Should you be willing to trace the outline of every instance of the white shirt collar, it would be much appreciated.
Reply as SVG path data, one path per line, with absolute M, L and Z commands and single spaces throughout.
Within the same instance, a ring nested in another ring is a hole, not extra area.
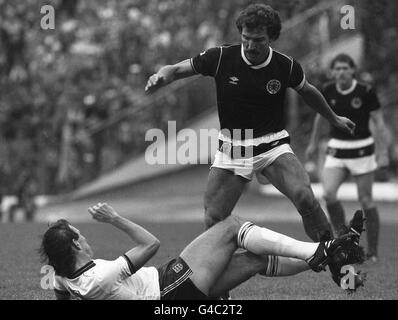
M 351 87 L 345 90 L 341 90 L 337 84 L 336 82 L 336 89 L 340 94 L 345 95 L 346 95 L 354 91 L 356 87 L 357 83 L 357 81 L 358 80 L 354 79 L 352 84 Z
M 242 58 L 245 62 L 248 65 L 252 68 L 255 69 L 259 69 L 267 66 L 270 62 L 272 58 L 273 52 L 272 48 L 270 47 L 268 58 L 262 63 L 254 66 L 246 57 L 244 53 L 243 43 L 241 46 L 241 54 Z

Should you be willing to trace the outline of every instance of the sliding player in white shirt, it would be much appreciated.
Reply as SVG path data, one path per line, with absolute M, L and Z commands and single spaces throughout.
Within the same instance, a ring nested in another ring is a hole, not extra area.
M 136 244 L 133 248 L 115 260 L 111 261 L 93 258 L 93 253 L 86 239 L 79 231 L 65 220 L 59 220 L 46 231 L 42 239 L 41 252 L 43 259 L 55 269 L 54 286 L 57 299 L 133 299 L 171 299 L 175 300 L 190 299 L 209 299 L 234 288 L 258 273 L 267 276 L 288 276 L 311 269 L 317 272 L 324 270 L 325 266 L 331 263 L 342 266 L 356 262 L 351 253 L 357 249 L 362 226 L 362 212 L 358 210 L 353 219 L 350 231 L 342 238 L 319 243 L 302 242 L 242 220 L 235 216 L 231 216 L 215 225 L 199 236 L 185 248 L 179 256 L 160 267 L 144 267 L 145 263 L 157 252 L 160 244 L 158 239 L 142 227 L 122 217 L 111 207 L 105 203 L 100 203 L 89 209 L 90 214 L 98 221 L 111 224 L 128 235 Z M 361 277 L 356 276 L 356 286 L 362 285 Z M 246 250 L 242 252 L 235 252 L 238 247 Z M 335 282 L 339 285 L 342 274 Z

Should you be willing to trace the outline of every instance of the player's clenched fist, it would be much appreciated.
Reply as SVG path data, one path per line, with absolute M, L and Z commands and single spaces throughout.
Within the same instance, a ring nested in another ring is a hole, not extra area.
M 337 116 L 336 121 L 334 124 L 339 129 L 351 134 L 352 135 L 354 135 L 355 130 L 356 126 L 354 122 L 353 122 L 349 119 L 345 117 L 339 116 Z
M 112 223 L 119 215 L 113 208 L 106 203 L 99 203 L 96 205 L 88 208 L 89 213 L 92 215 L 93 219 L 97 220 L 98 221 L 108 223 Z
M 164 82 L 164 80 L 163 76 L 160 75 L 156 73 L 157 74 L 154 74 L 149 78 L 145 88 L 145 91 L 149 93 L 150 92 L 152 92 L 161 87 Z

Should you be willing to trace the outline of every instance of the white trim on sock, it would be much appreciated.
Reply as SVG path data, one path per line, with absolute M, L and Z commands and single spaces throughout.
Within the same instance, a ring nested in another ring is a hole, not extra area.
M 320 243 L 314 243 L 299 241 L 292 238 L 265 228 L 254 225 L 244 224 L 238 234 L 238 242 L 241 247 L 255 254 L 262 255 L 273 255 L 297 258 L 303 260 L 305 260 L 313 256 Z
M 243 223 L 243 224 L 240 228 L 238 232 L 237 239 L 237 241 L 238 247 L 243 248 L 245 248 L 243 243 L 246 236 L 247 232 L 250 228 L 254 226 L 254 224 L 253 223 L 248 221 L 248 222 Z

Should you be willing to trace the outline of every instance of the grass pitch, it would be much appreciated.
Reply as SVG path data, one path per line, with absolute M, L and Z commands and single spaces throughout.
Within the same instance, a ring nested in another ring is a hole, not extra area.
M 271 299 L 382 299 L 398 299 L 398 252 L 397 248 L 398 238 L 398 223 L 383 223 L 381 231 L 380 252 L 380 262 L 375 265 L 363 265 L 358 268 L 368 273 L 368 279 L 364 288 L 360 289 L 356 294 L 348 295 L 333 283 L 328 272 L 324 272 L 317 274 L 309 271 L 295 276 L 282 278 L 267 278 L 256 276 L 230 293 L 233 299 L 252 299 L 256 300 Z M 17 224 L 6 224 L 0 225 L 0 255 L 1 259 L 0 268 L 0 299 L 55 299 L 51 290 L 43 290 L 40 286 L 41 277 L 45 274 L 40 273 L 42 265 L 36 252 L 40 242 L 40 236 L 46 229 L 46 223 L 21 223 Z M 149 265 L 158 265 L 179 254 L 184 247 L 188 243 L 204 229 L 200 221 L 169 222 L 165 221 L 157 221 L 153 222 L 136 220 L 160 238 L 162 244 L 158 254 L 150 261 Z M 81 222 L 75 224 L 87 238 L 94 250 L 96 257 L 108 259 L 114 259 L 130 248 L 130 241 L 127 236 L 119 232 L 111 226 L 93 222 Z M 306 239 L 300 222 L 271 222 L 257 219 L 257 222 L 279 232 L 304 240 Z
M 54 299 L 53 291 L 43 290 L 40 285 L 43 276 L 40 272 L 42 267 L 37 252 L 40 242 L 40 236 L 46 229 L 46 221 L 65 218 L 78 227 L 88 240 L 98 258 L 113 259 L 130 249 L 131 243 L 128 237 L 111 226 L 92 221 L 87 211 L 87 207 L 100 201 L 107 202 L 123 215 L 142 225 L 157 236 L 161 241 L 161 248 L 148 265 L 159 265 L 178 255 L 187 244 L 203 231 L 203 197 L 208 171 L 207 166 L 195 166 L 194 168 L 169 176 L 162 177 L 127 188 L 116 190 L 93 198 L 43 208 L 38 214 L 36 223 L 0 224 L 0 299 Z M 328 272 L 316 273 L 309 271 L 294 276 L 282 278 L 267 278 L 256 276 L 231 292 L 232 299 L 250 299 L 255 300 L 278 299 L 330 299 L 335 300 L 354 299 L 398 299 L 398 218 L 397 203 L 377 203 L 381 218 L 380 249 L 380 262 L 375 265 L 363 265 L 357 268 L 369 274 L 364 288 L 360 288 L 357 293 L 349 295 L 334 284 Z M 300 217 L 291 203 L 286 198 L 273 198 L 244 193 L 233 213 L 241 216 L 258 224 L 304 241 L 310 241 L 304 233 Z M 345 207 L 348 219 L 358 207 L 358 203 L 346 202 Z M 362 241 L 367 238 L 365 233 Z

